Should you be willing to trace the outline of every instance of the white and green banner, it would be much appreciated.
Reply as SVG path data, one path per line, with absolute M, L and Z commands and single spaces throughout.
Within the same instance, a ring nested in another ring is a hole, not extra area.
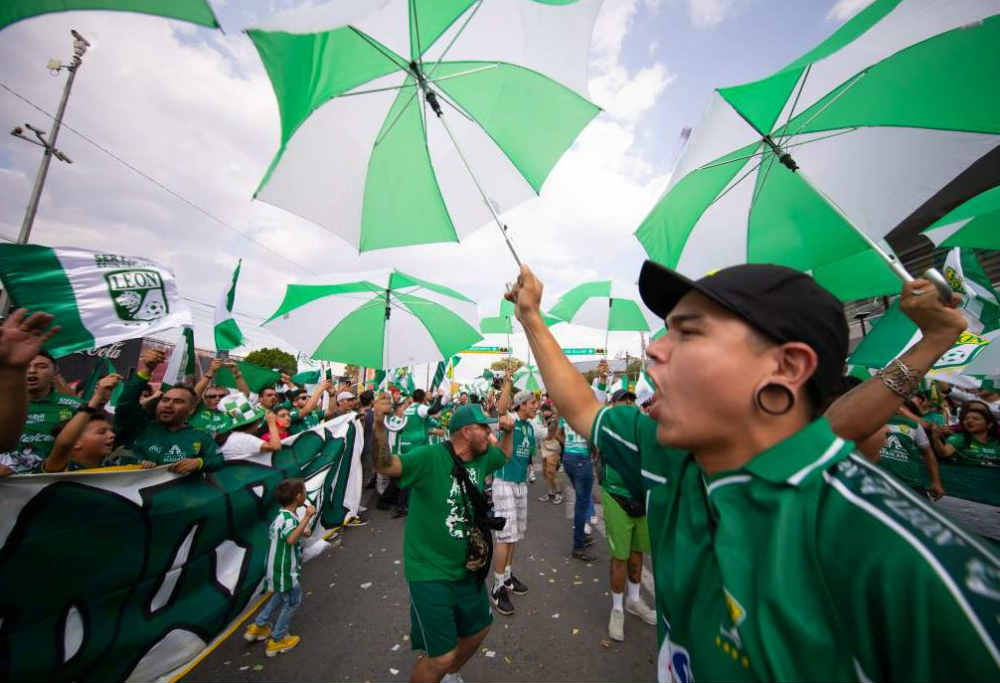
M 51 313 L 61 329 L 45 346 L 56 358 L 76 351 L 96 348 L 127 339 L 145 336 L 167 329 L 191 324 L 191 312 L 182 299 L 173 273 L 163 265 L 144 258 L 97 252 L 74 248 L 48 247 L 33 245 L 0 244 L 0 279 L 11 298 L 13 306 Z
M 652 398 L 656 391 L 655 383 L 648 375 L 643 367 L 640 371 L 640 375 L 635 387 L 636 400 L 637 404 L 641 405 Z
M 243 342 L 243 334 L 232 314 L 234 305 L 237 282 L 239 277 L 242 261 L 240 260 L 235 269 L 228 287 L 221 292 L 214 313 L 214 338 L 217 351 L 227 351 L 239 347 Z
M 308 432 L 273 454 L 260 454 L 230 461 L 217 472 L 181 477 L 162 467 L 149 470 L 110 468 L 55 474 L 21 475 L 0 479 L 0 581 L 5 587 L 24 586 L 29 576 L 31 589 L 0 591 L 4 656 L 0 660 L 0 677 L 4 680 L 79 680 L 150 681 L 167 677 L 188 663 L 241 614 L 261 592 L 269 543 L 267 530 L 278 509 L 272 495 L 276 484 L 289 477 L 302 477 L 319 514 L 304 554 L 307 559 L 321 550 L 324 531 L 340 525 L 348 514 L 352 480 L 361 476 L 356 456 L 361 438 L 354 420 L 346 420 L 318 433 Z
M 942 271 L 951 287 L 961 298 L 960 306 L 969 326 L 950 349 L 938 359 L 928 375 L 942 377 L 973 373 L 970 367 L 1000 333 L 1000 308 L 995 292 L 972 251 L 955 248 L 948 253 Z M 882 367 L 917 343 L 922 336 L 916 325 L 903 313 L 897 299 L 862 341 L 847 361 L 852 365 L 870 367 Z

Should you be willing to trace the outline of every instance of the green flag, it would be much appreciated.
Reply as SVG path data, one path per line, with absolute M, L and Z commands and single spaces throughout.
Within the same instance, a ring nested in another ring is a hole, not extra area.
M 106 358 L 99 358 L 88 376 L 84 381 L 81 396 L 84 402 L 88 402 L 92 397 L 100 379 L 117 372 L 112 362 Z M 124 385 L 120 382 L 112 392 L 108 405 L 114 406 L 117 402 Z
M 262 389 L 272 386 L 280 380 L 281 373 L 277 371 L 244 361 L 237 361 L 237 365 L 252 392 L 259 394 Z M 215 385 L 231 388 L 237 388 L 236 380 L 229 370 L 223 367 L 218 370 L 215 377 Z
M 312 385 L 320 383 L 321 371 L 319 370 L 314 370 L 312 371 L 306 371 L 300 372 L 291 377 L 292 382 L 299 385 Z
M 444 379 L 448 364 L 444 361 L 439 361 L 438 363 L 429 389 L 438 387 Z
M 220 28 L 219 24 L 210 5 L 204 0 L 5 0 L 0 5 L 0 29 L 23 19 L 48 13 L 76 10 L 116 10 L 143 13 L 186 21 L 213 28 Z
M 214 337 L 216 349 L 220 351 L 227 351 L 238 347 L 243 344 L 243 335 L 237 323 L 232 314 L 237 283 L 241 268 L 242 260 L 240 260 L 235 269 L 228 287 L 222 291 L 214 312 Z

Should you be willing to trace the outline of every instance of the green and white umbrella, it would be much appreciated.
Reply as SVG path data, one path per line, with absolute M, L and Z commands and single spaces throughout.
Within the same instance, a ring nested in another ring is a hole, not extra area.
M 493 219 L 503 228 L 499 215 L 540 191 L 552 168 L 599 109 L 587 99 L 587 57 L 599 0 L 360 0 L 333 2 L 276 16 L 265 28 L 248 31 L 273 85 L 281 118 L 280 147 L 254 196 L 328 228 L 362 251 L 426 243 L 454 242 Z
M 876 0 L 814 49 L 766 79 L 716 91 L 700 127 L 693 134 L 666 191 L 635 233 L 651 258 L 694 278 L 720 268 L 746 262 L 774 262 L 806 271 L 873 249 L 887 265 L 891 259 L 880 247 L 883 238 L 969 166 L 1000 143 L 1000 88 L 995 87 L 1000 69 L 1000 1 Z M 884 277 L 884 266 L 873 260 L 867 272 L 853 270 L 851 278 Z M 892 266 L 898 278 L 910 278 L 899 265 Z
M 476 329 L 477 315 L 475 302 L 455 290 L 393 270 L 353 274 L 315 284 L 290 284 L 277 311 L 261 325 L 315 359 L 339 362 L 374 368 L 395 368 L 445 359 L 483 339 Z
M 968 247 L 986 249 L 1000 249 L 1000 187 L 995 187 L 976 196 L 957 207 L 926 229 L 923 234 L 939 247 Z
M 608 280 L 583 283 L 569 290 L 561 296 L 549 311 L 550 316 L 566 322 L 608 332 L 619 331 L 649 331 L 651 326 L 638 299 L 637 287 Z
M 519 390 L 538 391 L 544 391 L 544 383 L 541 375 L 537 367 L 533 365 L 527 364 L 519 368 L 512 376 L 512 383 L 514 387 Z

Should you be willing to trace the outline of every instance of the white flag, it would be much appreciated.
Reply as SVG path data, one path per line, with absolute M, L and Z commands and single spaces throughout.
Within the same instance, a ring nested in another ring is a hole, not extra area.
M 96 348 L 122 340 L 144 336 L 167 329 L 191 324 L 191 311 L 182 301 L 172 272 L 164 266 L 144 258 L 103 253 L 74 248 L 53 248 L 36 245 L 0 244 L 0 277 L 15 306 L 52 314 L 61 329 L 45 347 L 56 357 L 76 351 Z

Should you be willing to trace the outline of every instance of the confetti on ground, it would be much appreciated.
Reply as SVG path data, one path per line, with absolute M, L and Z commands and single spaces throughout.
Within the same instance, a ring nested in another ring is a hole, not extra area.
M 548 579 L 549 583 L 555 583 L 555 580 L 551 578 Z
M 485 648 L 485 647 L 481 649 L 481 651 L 484 655 L 488 650 L 488 648 Z
M 369 553 L 369 557 L 368 555 L 369 558 L 373 558 L 373 553 Z
M 492 650 L 488 650 L 484 653 L 487 658 L 493 658 L 496 656 L 496 652 Z
M 394 563 L 395 565 L 399 565 L 400 564 L 400 560 L 395 560 Z
M 599 582 L 599 579 L 594 577 L 593 582 Z
M 243 654 L 244 658 L 246 656 L 250 656 L 251 652 L 248 651 Z
M 575 636 L 579 634 L 580 630 L 581 629 L 575 628 L 573 628 L 572 631 L 572 635 Z
M 572 582 L 574 586 L 581 585 L 582 585 L 583 582 L 581 581 L 574 581 Z
M 381 547 L 380 552 L 386 552 L 386 548 L 382 548 Z
M 396 644 L 392 646 L 392 651 L 395 652 L 399 649 L 399 643 L 396 643 Z
M 604 596 L 607 597 L 610 595 L 608 591 L 604 592 Z
M 263 666 L 263 665 L 258 664 L 253 666 L 253 670 L 256 671 L 262 671 L 264 667 Z
M 611 644 L 610 640 L 604 639 L 600 641 L 600 645 L 605 648 L 610 648 Z
M 231 662 L 231 660 L 226 660 L 222 663 L 225 665 L 229 665 Z
M 408 641 L 409 639 L 409 635 L 403 635 L 403 641 Z
M 591 563 L 588 563 L 586 566 L 589 568 L 593 566 Z
M 558 619 L 560 615 L 559 613 L 555 613 L 551 615 L 553 619 Z
M 552 573 L 557 573 L 557 569 L 553 568 L 551 569 Z
M 248 665 L 243 665 L 245 666 L 241 666 L 239 670 L 241 671 L 245 671 L 250 669 L 250 666 Z
M 396 676 L 399 674 L 399 670 L 394 668 L 390 668 L 389 670 L 391 674 L 391 675 Z
M 504 659 L 505 663 L 509 664 L 508 665 L 512 663 L 512 661 L 509 657 L 505 656 Z
M 372 585 L 372 582 L 365 582 L 360 585 L 360 589 L 361 588 L 365 590 L 369 589 Z
M 335 583 L 330 583 L 329 586 L 329 588 L 333 588 L 335 585 Z
M 309 591 L 305 594 L 308 596 L 312 595 L 312 591 Z

